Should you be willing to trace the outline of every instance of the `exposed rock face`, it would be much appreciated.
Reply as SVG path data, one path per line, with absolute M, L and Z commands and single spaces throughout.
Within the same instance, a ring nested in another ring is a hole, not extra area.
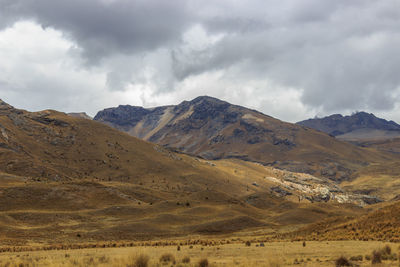
M 329 134 L 335 136 L 340 136 L 352 132 L 359 131 L 359 135 L 361 134 L 361 130 L 368 130 L 395 131 L 400 134 L 400 125 L 392 121 L 388 121 L 377 117 L 372 114 L 369 114 L 365 112 L 359 112 L 349 116 L 343 116 L 339 114 L 335 114 L 327 117 L 307 120 L 299 122 L 297 124 L 315 129 Z
M 324 133 L 297 125 L 283 122 L 261 113 L 214 98 L 206 96 L 202 96 L 175 106 L 168 106 L 146 109 L 141 107 L 121 106 L 114 108 L 109 108 L 99 112 L 94 119 L 124 131 L 134 136 L 172 148 L 189 154 L 193 154 L 208 159 L 237 158 L 256 162 L 298 172 L 306 172 L 318 176 L 324 176 L 334 180 L 347 180 L 357 168 L 363 166 L 372 160 L 378 160 L 381 156 L 351 145 L 343 143 Z
M 138 123 L 143 117 L 152 112 L 148 110 L 141 107 L 138 107 L 126 105 L 121 105 L 116 108 L 109 108 L 99 112 L 93 119 L 126 131 L 130 129 L 130 128 Z

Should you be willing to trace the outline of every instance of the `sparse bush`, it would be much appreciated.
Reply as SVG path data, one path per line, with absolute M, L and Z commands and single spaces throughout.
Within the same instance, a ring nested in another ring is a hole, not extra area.
M 190 257 L 188 256 L 186 256 L 182 259 L 182 263 L 190 263 Z
M 181 248 L 178 244 L 177 249 L 178 252 L 179 250 L 180 252 Z
M 343 256 L 339 257 L 335 262 L 335 266 L 337 267 L 348 266 L 352 266 L 351 262 L 345 257 Z
M 246 241 L 245 244 L 247 246 L 251 246 L 251 242 L 250 241 Z
M 206 259 L 202 259 L 198 262 L 198 266 L 201 267 L 208 267 L 209 265 L 208 259 L 204 258 Z
M 372 254 L 372 256 L 371 263 L 374 264 L 378 264 L 382 263 L 382 255 L 381 251 L 378 251 L 374 250 Z
M 175 257 L 170 253 L 167 253 L 163 254 L 160 258 L 160 262 L 165 264 L 169 262 L 175 262 Z
M 365 255 L 365 260 L 369 261 L 370 259 L 371 261 L 371 256 L 369 255 Z
M 302 244 L 304 248 L 305 246 L 306 248 L 306 242 L 304 240 Z
M 148 267 L 149 257 L 149 256 L 142 254 L 141 254 L 137 257 L 136 257 L 133 267 Z

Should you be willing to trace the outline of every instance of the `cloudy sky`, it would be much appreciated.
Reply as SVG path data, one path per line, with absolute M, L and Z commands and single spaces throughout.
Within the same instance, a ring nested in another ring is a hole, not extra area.
M 215 1 L 185 0 L 0 0 L 0 98 L 17 107 L 34 111 L 49 108 L 65 111 L 85 111 L 91 115 L 104 108 L 122 104 L 141 105 L 147 107 L 177 103 L 202 95 L 209 95 L 252 108 L 284 120 L 293 122 L 311 117 L 337 113 L 350 113 L 357 110 L 365 110 L 400 123 L 400 0 L 222 0 Z

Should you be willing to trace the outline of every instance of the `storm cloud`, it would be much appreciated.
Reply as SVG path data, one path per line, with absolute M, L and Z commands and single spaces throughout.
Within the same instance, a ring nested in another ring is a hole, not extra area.
M 84 110 L 92 113 L 107 106 L 127 103 L 146 106 L 175 103 L 202 94 L 212 95 L 235 103 L 251 107 L 285 120 L 294 121 L 316 115 L 363 110 L 377 113 L 400 122 L 400 76 L 397 72 L 400 67 L 400 2 L 396 0 L 338 0 L 334 1 L 322 0 L 256 0 L 246 1 L 224 0 L 219 1 L 107 0 L 64 1 L 46 0 L 0 0 L 0 68 L 0 94 L 28 108 L 43 108 L 48 101 L 57 109 Z M 21 45 L 21 50 L 32 49 L 30 58 L 21 52 L 1 53 L 13 47 L 12 42 L 20 42 L 25 35 L 33 38 L 25 40 L 34 46 Z M 37 104 L 17 101 L 19 95 L 32 95 Z M 50 73 L 40 72 L 47 65 L 55 66 Z M 91 104 L 78 104 L 81 99 L 90 100 Z M 49 101 L 62 94 L 62 101 Z M 46 49 L 39 47 L 42 42 Z M 39 41 L 37 35 L 44 36 Z

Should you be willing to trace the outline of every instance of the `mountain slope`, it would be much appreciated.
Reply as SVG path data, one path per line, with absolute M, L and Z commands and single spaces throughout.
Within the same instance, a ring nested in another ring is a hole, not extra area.
M 253 163 L 236 160 L 224 160 L 213 162 L 174 153 L 157 145 L 146 142 L 94 121 L 72 117 L 56 111 L 29 112 L 15 108 L 0 101 L 0 240 L 3 245 L 46 243 L 69 243 L 92 242 L 103 240 L 130 240 L 159 238 L 197 234 L 221 234 L 261 227 L 267 232 L 284 227 L 297 227 L 324 218 L 343 214 L 364 213 L 363 209 L 350 203 L 365 204 L 365 196 L 350 196 L 327 181 L 300 174 L 283 172 Z M 300 218 L 296 217 L 300 209 L 304 215 Z
M 100 111 L 94 119 L 124 131 L 134 136 L 191 154 L 208 159 L 233 158 L 239 158 L 294 171 L 310 173 L 319 176 L 324 176 L 336 180 L 345 180 L 350 178 L 353 173 L 363 166 L 371 162 L 383 160 L 391 160 L 390 156 L 343 143 L 324 133 L 301 126 L 280 121 L 256 111 L 239 106 L 233 105 L 215 98 L 205 96 L 197 98 L 191 101 L 185 101 L 176 106 L 169 106 L 146 109 L 141 107 L 121 106 Z
M 349 116 L 343 116 L 339 114 L 336 114 L 322 118 L 310 119 L 296 123 L 297 124 L 315 129 L 329 134 L 335 136 L 340 139 L 346 140 L 373 139 L 380 139 L 391 138 L 400 136 L 400 125 L 392 121 L 388 121 L 377 117 L 372 114 L 369 114 L 365 112 L 359 112 Z
M 293 233 L 288 235 L 288 237 L 295 238 L 304 238 L 316 240 L 366 240 L 376 240 L 396 242 L 400 242 L 400 201 L 395 203 L 378 209 L 360 217 L 340 217 L 332 219 L 328 219 L 315 224 L 310 225 Z

